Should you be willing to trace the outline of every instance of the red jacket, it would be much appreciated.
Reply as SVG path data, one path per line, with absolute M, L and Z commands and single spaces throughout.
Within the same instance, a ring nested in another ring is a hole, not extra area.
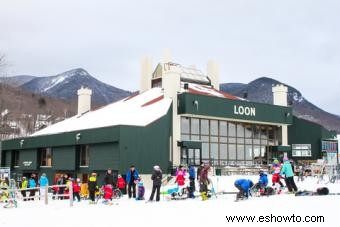
M 110 184 L 106 184 L 108 185 L 103 186 L 104 194 L 104 199 L 111 199 L 112 197 L 113 192 L 112 187 Z
M 121 177 L 119 177 L 117 182 L 117 186 L 120 190 L 121 189 L 125 188 L 126 184 L 125 180 Z
M 78 182 L 72 182 L 72 188 L 74 193 L 76 193 L 80 192 L 80 186 L 76 183 Z
M 178 185 L 179 186 L 183 186 L 185 181 L 185 179 L 183 175 L 179 175 L 176 177 L 176 181 Z

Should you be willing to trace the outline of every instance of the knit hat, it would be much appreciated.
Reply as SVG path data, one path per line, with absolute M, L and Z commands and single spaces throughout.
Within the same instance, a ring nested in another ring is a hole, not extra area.
M 157 171 L 160 170 L 160 167 L 157 165 L 156 165 L 152 168 L 155 168 L 153 169 Z
M 278 164 L 279 162 L 276 158 L 273 162 L 274 164 Z
M 288 157 L 284 157 L 283 160 L 284 161 L 288 161 L 289 160 Z

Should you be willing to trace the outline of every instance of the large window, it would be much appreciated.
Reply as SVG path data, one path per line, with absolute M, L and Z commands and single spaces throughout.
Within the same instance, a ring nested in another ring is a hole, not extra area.
M 50 148 L 41 148 L 40 150 L 39 148 L 40 158 L 40 166 L 47 167 L 51 167 L 52 165 L 52 149 Z
M 80 148 L 80 166 L 84 167 L 88 167 L 89 165 L 89 145 L 81 145 Z
M 259 125 L 246 123 L 204 119 L 187 117 L 181 117 L 181 141 L 197 140 L 202 141 L 202 160 L 216 166 L 223 166 L 229 164 L 243 164 L 260 163 L 265 155 L 266 146 L 271 145 L 273 146 L 278 145 L 278 129 L 276 126 L 264 125 Z
M 292 144 L 292 156 L 295 157 L 311 157 L 312 155 L 311 148 L 311 144 Z

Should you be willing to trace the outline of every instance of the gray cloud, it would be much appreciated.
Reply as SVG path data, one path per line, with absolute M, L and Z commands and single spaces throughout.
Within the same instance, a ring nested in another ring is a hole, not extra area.
M 125 89 L 136 90 L 139 84 L 139 58 L 146 53 L 152 56 L 155 64 L 160 59 L 162 48 L 170 48 L 173 53 L 173 60 L 184 65 L 195 64 L 198 68 L 205 70 L 207 60 L 212 58 L 220 63 L 221 73 L 221 82 L 248 82 L 261 76 L 269 76 L 291 85 L 302 91 L 305 97 L 327 111 L 340 114 L 339 96 L 340 74 L 340 40 L 339 17 L 340 1 L 320 0 L 302 0 L 270 1 L 266 0 L 210 1 L 179 0 L 157 1 L 106 1 L 74 0 L 36 1 L 2 0 L 0 4 L 0 50 L 5 53 L 12 66 L 9 70 L 10 74 L 52 75 L 76 67 L 83 67 L 100 80 Z

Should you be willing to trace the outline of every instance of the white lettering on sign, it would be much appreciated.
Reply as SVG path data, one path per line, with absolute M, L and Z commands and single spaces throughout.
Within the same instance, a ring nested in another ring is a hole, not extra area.
M 24 166 L 27 166 L 25 167 L 31 166 L 32 162 L 33 161 L 24 161 L 22 162 Z
M 238 115 L 255 116 L 256 114 L 256 109 L 255 107 L 251 107 L 234 105 L 234 114 Z

